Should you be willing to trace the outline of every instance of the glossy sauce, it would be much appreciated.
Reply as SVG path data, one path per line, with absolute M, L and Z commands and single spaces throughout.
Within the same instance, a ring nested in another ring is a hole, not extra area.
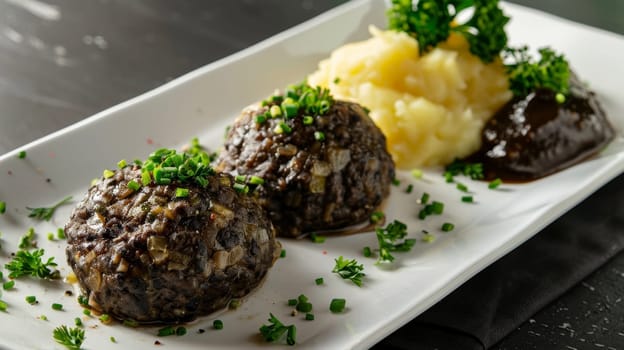
M 547 90 L 539 90 L 521 98 L 515 98 L 502 107 L 493 118 L 488 121 L 482 132 L 482 148 L 466 159 L 470 162 L 479 162 L 483 164 L 485 180 L 501 179 L 508 182 L 525 182 L 537 179 L 561 170 L 588 158 L 603 149 L 613 138 L 615 133 L 593 93 L 583 86 L 573 77 L 570 82 L 570 92 L 564 103 L 557 103 L 554 92 Z

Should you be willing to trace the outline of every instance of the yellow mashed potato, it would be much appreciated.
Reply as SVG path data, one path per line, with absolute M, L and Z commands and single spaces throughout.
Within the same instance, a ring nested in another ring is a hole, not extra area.
M 420 57 L 417 41 L 407 34 L 393 31 L 384 31 L 371 27 L 372 38 L 365 41 L 348 44 L 335 50 L 330 57 L 319 64 L 319 69 L 307 78 L 309 83 L 329 88 L 336 99 L 340 99 L 357 102 L 369 109 L 371 116 L 386 135 L 390 152 L 399 168 L 408 169 L 423 166 L 448 165 L 454 158 L 466 156 L 480 148 L 481 128 L 495 111 L 511 98 L 506 75 L 500 60 L 487 65 L 470 53 L 467 41 L 460 35 L 451 36 L 448 41 Z

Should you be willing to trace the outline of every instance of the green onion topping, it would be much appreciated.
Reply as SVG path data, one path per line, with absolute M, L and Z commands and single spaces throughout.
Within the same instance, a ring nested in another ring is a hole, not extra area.
M 346 306 L 346 300 L 344 299 L 339 298 L 335 298 L 331 300 L 329 310 L 333 313 L 339 313 L 343 312 Z

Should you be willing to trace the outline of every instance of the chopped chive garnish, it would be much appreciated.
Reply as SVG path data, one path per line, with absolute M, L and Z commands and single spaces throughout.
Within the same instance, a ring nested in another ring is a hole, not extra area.
M 127 187 L 132 190 L 135 191 L 139 190 L 141 186 L 139 183 L 134 180 L 130 180 L 127 184 Z
M 276 134 L 280 134 L 284 133 L 284 131 L 281 126 L 281 124 L 278 124 L 273 130 L 274 133 Z
M 435 201 L 434 200 L 431 204 L 432 208 L 432 213 L 435 214 L 439 215 L 443 213 L 444 205 L 443 203 Z
M 57 231 L 57 238 L 60 239 L 64 239 L 66 238 L 64 229 L 62 228 L 58 228 Z
M 311 233 L 313 234 L 310 234 L 310 239 L 311 237 L 312 242 L 317 243 L 324 243 L 327 237 L 319 235 L 315 233 Z
M 281 122 L 279 125 L 279 126 L 284 133 L 289 134 L 292 132 L 292 128 L 287 124 L 285 122 Z
M 299 103 L 289 98 L 288 98 L 283 101 L 281 105 L 281 109 L 286 118 L 291 118 L 295 117 L 298 113 L 299 109 Z
M 297 311 L 304 312 L 310 312 L 312 309 L 312 304 L 308 302 L 299 302 L 296 307 Z
M 566 99 L 565 95 L 561 93 L 557 93 L 555 96 L 556 101 L 560 104 L 562 104 L 564 103 Z
M 340 80 L 339 76 L 338 78 L 337 76 L 333 81 L 334 84 L 339 84 Z
M 105 324 L 110 323 L 112 320 L 108 314 L 102 314 L 99 318 L 100 321 Z
M 500 178 L 496 178 L 496 179 L 492 181 L 488 184 L 488 188 L 491 189 L 495 189 L 499 187 L 502 184 L 502 180 Z
M 363 248 L 363 255 L 366 257 L 370 257 L 372 256 L 372 252 L 370 247 L 368 246 L 367 246 Z
M 267 119 L 265 115 L 257 115 L 255 118 L 256 123 L 260 124 L 265 123 Z
M 125 159 L 120 160 L 117 164 L 118 168 L 121 169 L 122 169 L 127 166 L 127 163 Z
M 0 301 L 0 311 L 6 312 L 5 311 L 7 310 L 8 306 L 9 305 L 5 302 L 1 300 Z
M 112 343 L 116 343 L 116 338 L 114 336 L 110 336 L 110 338 L 109 338 Z
M 284 249 L 282 249 L 280 253 L 280 258 L 285 258 L 286 256 L 286 250 Z
M 468 192 L 468 187 L 465 185 L 461 183 L 457 183 L 456 186 L 457 189 L 463 192 Z
M 406 189 L 405 192 L 409 194 L 412 193 L 413 189 L 413 185 L 411 184 L 409 184 Z
M 26 157 L 27 153 L 25 152 L 27 151 L 20 151 L 18 154 L 18 158 L 21 159 L 27 158 Z
M 288 305 L 290 306 L 294 306 L 297 305 L 298 301 L 297 299 L 289 299 L 288 301 Z
M 143 186 L 145 186 L 149 185 L 152 179 L 151 178 L 149 171 L 145 170 L 143 170 L 141 176 L 141 181 Z
M 246 181 L 246 176 L 244 175 L 236 175 L 234 178 L 235 182 L 239 183 L 243 183 L 243 185 Z
M 384 213 L 379 211 L 375 211 L 377 212 L 373 212 L 370 217 L 370 222 L 374 224 L 381 222 L 384 218 Z
M 51 307 L 52 307 L 53 310 L 55 310 L 59 311 L 63 309 L 63 305 L 58 303 L 53 303 Z
M 222 321 L 217 319 L 213 321 L 213 328 L 219 330 L 223 329 L 224 325 Z
M 82 320 L 78 317 L 77 316 L 74 320 L 75 325 L 79 327 L 81 327 L 83 325 Z
M 176 328 L 176 335 L 178 336 L 182 336 L 186 334 L 187 333 L 187 329 L 184 327 L 181 326 Z
M 3 288 L 4 290 L 8 290 L 13 289 L 14 285 L 15 287 L 15 281 L 13 280 L 11 280 L 4 283 L 3 284 Z
M 249 192 L 249 188 L 247 185 L 239 183 L 234 183 L 233 185 L 233 189 L 242 194 L 246 194 Z
M 451 183 L 454 182 L 454 177 L 452 173 L 448 171 L 445 171 L 443 175 L 447 183 Z
M 423 232 L 423 236 L 422 241 L 427 242 L 425 243 L 430 243 L 434 241 L 435 240 L 435 236 L 426 232 Z
M 162 337 L 163 336 L 169 336 L 175 334 L 175 329 L 171 326 L 167 326 L 158 330 L 157 335 Z
M 190 196 L 189 195 L 189 190 L 185 188 L 177 187 L 179 188 L 176 188 L 175 196 L 178 198 L 182 198 Z
M 106 169 L 103 172 L 103 177 L 105 178 L 109 178 L 113 176 L 114 174 L 114 172 L 110 170 Z
M 305 320 L 311 321 L 315 319 L 314 314 L 308 313 L 306 313 L 305 318 Z
M 229 302 L 228 307 L 231 310 L 235 310 L 239 308 L 241 304 L 241 303 L 240 299 L 233 299 Z
M 122 324 L 127 327 L 135 328 L 139 326 L 139 323 L 137 321 L 129 319 L 125 319 L 127 320 L 123 320 Z
M 83 309 L 83 314 L 87 316 L 91 316 L 91 311 L 88 309 Z
M 329 310 L 333 313 L 340 313 L 344 311 L 346 304 L 346 300 L 344 299 L 339 298 L 335 298 L 331 300 Z
M 427 204 L 429 200 L 430 196 L 427 192 L 423 193 L 420 199 L 420 203 L 423 204 Z
M 53 233 L 48 233 L 47 235 L 47 239 L 51 241 L 53 241 L 55 237 Z
M 30 296 L 26 296 L 25 298 L 26 302 L 28 302 L 30 304 L 35 304 L 37 301 L 36 297 L 31 295 Z
M 441 228 L 443 232 L 449 232 L 453 230 L 454 228 L 454 224 L 446 222 L 446 223 L 443 224 Z
M 304 116 L 303 119 L 303 124 L 306 125 L 312 125 L 314 121 L 314 118 L 311 116 Z
M 321 131 L 316 131 L 315 130 L 314 135 L 315 140 L 320 141 L 326 140 L 325 139 L 325 134 Z
M 412 177 L 416 179 L 421 179 L 423 176 L 423 171 L 419 169 L 413 169 L 411 172 Z
M 4 201 L 0 201 L 0 214 L 4 214 L 6 211 L 6 202 Z
M 324 283 L 324 279 L 322 277 L 315 279 L 316 286 L 317 285 L 322 285 Z
M 271 117 L 276 118 L 281 116 L 282 114 L 282 109 L 278 106 L 276 105 L 274 105 L 270 107 L 269 112 L 271 116 Z
M 474 200 L 473 196 L 462 196 L 461 199 L 462 202 L 469 203 L 473 203 Z
M 392 178 L 391 184 L 395 186 L 399 186 L 401 184 L 400 180 L 399 180 L 395 178 L 393 180 Z
M 88 298 L 84 295 L 80 294 L 79 296 L 78 294 L 77 300 L 79 304 L 84 306 L 88 306 Z
M 249 182 L 251 184 L 256 185 L 260 185 L 264 184 L 264 179 L 258 176 L 251 176 Z

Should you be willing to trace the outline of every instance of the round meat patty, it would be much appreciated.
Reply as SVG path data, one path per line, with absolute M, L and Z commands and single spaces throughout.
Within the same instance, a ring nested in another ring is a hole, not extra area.
M 137 166 L 127 166 L 92 186 L 73 212 L 65 230 L 68 242 L 66 250 L 68 260 L 92 308 L 120 319 L 137 321 L 143 323 L 173 323 L 187 321 L 225 307 L 231 299 L 244 296 L 259 284 L 280 253 L 280 245 L 275 239 L 275 231 L 265 213 L 252 197 L 237 193 L 232 187 L 234 180 L 227 174 L 210 175 L 205 187 L 192 183 L 161 185 L 150 184 L 135 191 L 127 188 L 131 179 L 141 184 L 141 169 Z M 181 198 L 175 191 L 180 187 L 188 190 L 188 195 Z
M 267 210 L 279 236 L 295 237 L 305 233 L 343 228 L 366 221 L 389 194 L 391 182 L 395 173 L 393 160 L 387 150 L 385 137 L 361 106 L 351 102 L 333 101 L 327 112 L 320 115 L 305 115 L 305 111 L 300 111 L 297 116 L 289 118 L 263 118 L 279 104 L 264 102 L 264 106 L 260 104 L 246 108 L 231 127 L 217 163 L 216 169 L 235 174 L 261 177 L 265 182 L 256 189 L 262 206 Z

